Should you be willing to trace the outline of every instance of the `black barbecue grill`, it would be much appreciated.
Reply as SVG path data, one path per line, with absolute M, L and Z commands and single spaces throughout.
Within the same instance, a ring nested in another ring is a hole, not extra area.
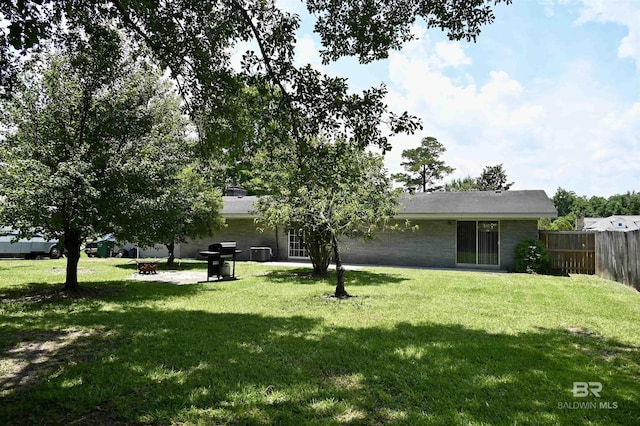
M 231 280 L 236 279 L 235 274 L 235 262 L 237 254 L 241 253 L 241 250 L 237 250 L 237 246 L 235 241 L 231 242 L 225 242 L 215 243 L 208 246 L 208 251 L 203 251 L 199 253 L 207 258 L 208 269 L 207 274 L 207 282 L 211 277 L 215 277 L 219 280 Z M 225 274 L 223 267 L 225 260 L 232 260 L 232 270 Z

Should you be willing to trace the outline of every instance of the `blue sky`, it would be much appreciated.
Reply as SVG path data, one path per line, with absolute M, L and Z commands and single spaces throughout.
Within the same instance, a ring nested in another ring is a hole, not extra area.
M 298 34 L 297 55 L 299 63 L 309 63 L 330 74 L 348 77 L 354 91 L 385 82 L 389 90 L 387 101 L 391 109 L 397 112 L 407 111 L 422 118 L 424 130 L 413 136 L 397 136 L 392 139 L 393 150 L 387 154 L 386 165 L 390 172 L 399 172 L 402 150 L 418 146 L 423 137 L 434 136 L 448 148 L 443 159 L 457 170 L 448 179 L 479 175 L 485 166 L 502 163 L 515 189 L 544 189 L 551 197 L 559 186 L 582 195 L 607 196 L 632 190 L 640 191 L 640 0 L 516 0 L 510 5 L 499 4 L 495 9 L 496 21 L 484 29 L 476 43 L 450 42 L 438 29 L 428 30 L 419 23 L 413 29 L 419 39 L 409 43 L 400 51 L 392 53 L 387 60 L 364 66 L 349 58 L 324 67 L 318 58 L 319 40 L 312 32 L 312 19 L 305 13 L 302 3 L 294 0 L 281 0 L 280 5 L 303 16 L 303 23 Z

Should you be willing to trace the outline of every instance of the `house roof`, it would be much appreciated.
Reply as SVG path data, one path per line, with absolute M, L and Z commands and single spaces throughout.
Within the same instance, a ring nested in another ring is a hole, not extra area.
M 557 212 L 552 202 L 543 190 L 530 190 L 514 191 L 507 191 L 440 192 L 414 194 L 401 197 L 399 218 L 453 218 L 498 219 L 502 218 L 517 219 L 536 219 L 545 217 L 552 218 L 557 217 Z
M 540 190 L 510 191 L 445 192 L 423 193 L 401 196 L 397 218 L 404 219 L 515 219 L 536 219 L 545 217 L 552 218 L 557 217 L 557 212 L 553 204 L 544 191 Z M 237 197 L 225 196 L 224 201 L 223 216 L 231 218 L 250 218 L 255 216 L 251 213 L 254 208 L 253 204 L 258 198 L 254 196 Z
M 582 230 L 587 231 L 609 231 L 613 230 L 620 231 L 631 231 L 640 229 L 640 216 L 611 216 L 606 218 L 584 218 L 584 226 Z
M 243 218 L 252 218 L 256 216 L 250 212 L 255 211 L 254 203 L 258 200 L 258 196 L 223 196 L 223 208 L 221 212 L 222 216 L 226 217 Z

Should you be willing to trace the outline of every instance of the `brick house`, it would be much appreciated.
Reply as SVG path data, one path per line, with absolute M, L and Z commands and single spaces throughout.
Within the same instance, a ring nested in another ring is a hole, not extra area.
M 515 266 L 515 247 L 520 240 L 527 237 L 537 238 L 538 233 L 537 222 L 539 218 L 554 218 L 558 216 L 555 207 L 544 191 L 540 190 L 522 191 L 496 191 L 420 193 L 401 197 L 399 211 L 395 219 L 402 224 L 407 220 L 420 228 L 415 231 L 380 231 L 374 241 L 350 240 L 341 240 L 341 252 L 344 263 L 445 268 L 486 268 L 512 271 Z M 237 241 L 238 248 L 243 250 L 239 260 L 251 260 L 251 247 L 271 247 L 273 260 L 304 260 L 306 256 L 302 236 L 294 230 L 278 229 L 259 232 L 254 223 L 253 203 L 258 199 L 252 196 L 229 197 L 225 197 L 222 213 L 229 225 L 209 240 L 199 240 L 181 244 L 180 257 L 195 257 L 213 241 Z

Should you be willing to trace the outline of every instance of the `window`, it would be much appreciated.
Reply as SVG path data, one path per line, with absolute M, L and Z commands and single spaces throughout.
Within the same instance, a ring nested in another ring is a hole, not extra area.
M 304 238 L 302 230 L 289 230 L 289 235 L 288 258 L 309 258 L 304 243 Z
M 457 264 L 490 265 L 499 265 L 499 223 L 496 221 L 458 221 L 457 226 Z

